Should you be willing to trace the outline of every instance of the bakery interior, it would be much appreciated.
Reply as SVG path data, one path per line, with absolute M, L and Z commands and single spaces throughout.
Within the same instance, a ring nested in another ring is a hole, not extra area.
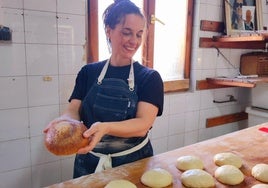
M 74 155 L 66 156 L 56 156 L 47 151 L 44 145 L 43 129 L 52 119 L 58 117 L 67 105 L 69 96 L 72 91 L 77 73 L 87 61 L 86 44 L 88 33 L 88 7 L 90 0 L 0 0 L 0 27 L 10 29 L 11 36 L 0 40 L 0 82 L 1 86 L 0 95 L 0 187 L 7 188 L 27 187 L 31 188 L 44 187 L 65 182 L 70 182 L 72 178 Z M 180 89 L 173 89 L 174 83 L 167 84 L 167 89 L 164 96 L 164 110 L 163 115 L 157 118 L 150 133 L 150 138 L 153 145 L 156 160 L 173 162 L 169 157 L 176 154 L 174 150 L 180 149 L 181 154 L 199 154 L 205 157 L 202 152 L 188 147 L 208 141 L 208 148 L 223 141 L 221 136 L 234 134 L 233 142 L 242 145 L 250 144 L 247 139 L 242 139 L 237 131 L 255 127 L 261 128 L 268 127 L 268 115 L 268 69 L 267 51 L 268 45 L 267 29 L 268 25 L 268 0 L 255 0 L 258 5 L 258 19 L 262 28 L 260 33 L 246 34 L 241 36 L 237 33 L 230 37 L 222 34 L 225 17 L 225 0 L 194 0 L 192 12 L 192 35 L 189 72 L 187 86 L 183 85 Z M 242 55 L 253 52 L 266 53 L 266 60 L 261 69 L 256 69 L 256 63 L 259 57 L 255 54 L 251 64 L 244 65 L 241 70 Z M 261 137 L 263 142 L 253 147 L 252 153 L 262 151 L 260 156 L 264 156 L 268 165 L 267 156 L 263 147 L 267 146 L 268 133 L 263 132 Z M 182 187 L 179 180 L 174 181 L 172 187 Z M 249 76 L 241 75 L 239 71 L 249 72 Z M 155 163 L 146 160 L 150 168 Z M 82 178 L 80 187 L 88 180 Z M 258 137 L 255 128 L 252 135 Z M 93 178 L 100 178 L 104 174 L 100 174 Z M 218 183 L 218 187 L 228 187 Z M 241 131 L 242 137 L 247 135 Z M 246 183 L 239 187 L 247 187 Z M 161 51 L 168 50 L 165 46 Z M 128 166 L 122 171 L 131 168 Z M 164 51 L 165 56 L 169 53 Z

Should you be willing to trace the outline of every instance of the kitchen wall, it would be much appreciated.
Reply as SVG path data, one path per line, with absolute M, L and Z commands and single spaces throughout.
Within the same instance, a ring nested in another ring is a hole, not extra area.
M 67 180 L 72 178 L 73 156 L 63 157 L 58 157 L 47 152 L 43 144 L 43 135 L 42 131 L 49 121 L 59 116 L 66 106 L 68 98 L 72 90 L 77 72 L 86 63 L 83 59 L 83 45 L 85 41 L 86 0 L 0 0 L 0 24 L 10 27 L 13 31 L 13 38 L 11 43 L 0 42 L 0 165 L 0 177 L 1 187 L 9 188 L 24 187 L 41 187 Z M 231 88 L 195 91 L 195 82 L 207 77 L 220 76 L 230 76 L 235 75 L 235 71 L 221 56 L 217 56 L 216 49 L 202 49 L 198 47 L 199 37 L 216 35 L 217 33 L 199 31 L 201 19 L 223 21 L 222 10 L 222 0 L 197 0 L 195 10 L 193 54 L 192 58 L 191 91 L 178 93 L 165 94 L 164 114 L 156 120 L 150 135 L 156 154 L 235 131 L 246 126 L 247 121 L 232 123 L 212 128 L 205 128 L 206 118 L 239 112 L 250 104 L 250 90 L 242 88 Z M 240 49 L 222 49 L 223 53 L 238 67 L 240 54 L 249 51 Z M 230 103 L 218 104 L 213 103 L 214 99 L 222 99 L 231 94 L 239 101 Z M 268 26 L 268 7 L 263 0 L 264 25 Z

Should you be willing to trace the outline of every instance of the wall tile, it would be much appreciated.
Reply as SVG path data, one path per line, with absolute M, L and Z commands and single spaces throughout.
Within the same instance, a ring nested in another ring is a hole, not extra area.
M 201 109 L 205 109 L 210 108 L 215 106 L 215 104 L 213 102 L 214 98 L 214 94 L 213 90 L 204 90 L 206 91 L 202 91 L 200 94 L 201 98 L 201 102 L 200 107 Z
M 200 100 L 201 100 L 200 96 L 200 92 L 198 91 L 194 92 L 190 92 L 186 94 L 186 103 L 185 110 L 186 112 L 198 110 L 200 109 Z
M 198 130 L 199 124 L 199 113 L 201 112 L 197 111 L 193 111 L 191 112 L 186 112 L 185 115 L 185 131 L 186 133 L 190 131 Z
M 83 66 L 87 63 L 83 60 L 83 58 L 85 52 L 83 48 L 83 46 L 63 45 L 60 45 L 58 46 L 59 60 L 59 74 L 74 74 L 76 75 L 78 73 L 82 66 Z
M 25 49 L 24 44 L 14 44 L 10 45 L 8 44 L 6 45 L 0 45 L 0 53 L 1 61 L 0 76 L 25 76 L 26 74 L 26 70 L 25 53 Z
M 60 84 L 60 88 L 59 92 L 60 91 L 59 95 L 60 99 L 60 103 L 62 104 L 64 103 L 68 103 L 68 101 L 72 93 L 74 87 L 76 76 L 77 75 L 61 75 L 59 76 Z
M 24 187 L 31 188 L 31 168 L 22 168 L 24 169 L 20 169 L 11 171 L 4 173 L 0 173 L 0 177 L 1 187 L 6 188 L 13 188 Z
M 60 165 L 60 161 L 55 161 L 57 162 L 47 163 L 42 165 L 34 166 L 32 168 L 32 188 L 43 187 L 51 185 L 61 181 L 61 177 L 60 172 L 61 170 Z
M 58 40 L 59 44 L 74 44 L 81 45 L 85 44 L 85 16 L 74 15 L 62 14 L 58 14 Z
M 185 108 L 186 108 L 186 94 L 184 93 L 180 93 L 178 94 L 174 94 L 170 96 L 170 101 L 173 101 L 170 104 L 170 114 L 176 114 L 183 113 Z
M 151 129 L 152 139 L 154 139 L 168 136 L 168 128 L 169 124 L 168 117 L 162 116 L 164 117 L 157 117 L 154 123 L 152 130 Z
M 58 70 L 57 53 L 57 47 L 56 45 L 36 44 L 26 44 L 26 48 L 27 66 L 27 74 L 30 75 L 49 75 L 54 74 L 52 75 L 58 74 Z
M 153 148 L 155 156 L 157 154 L 158 154 L 168 151 L 168 144 L 167 146 L 168 141 L 168 137 L 161 137 L 163 138 L 154 139 L 151 141 L 152 143 Z
M 1 0 L 1 3 L 2 7 L 9 8 L 13 8 L 22 9 L 23 7 L 23 0 Z
M 177 114 L 171 115 L 170 114 L 169 119 L 168 134 L 169 136 L 172 135 L 180 134 L 184 132 L 185 126 L 185 119 L 184 115 L 186 114 L 182 113 L 181 114 Z
M 85 15 L 86 11 L 86 0 L 57 0 L 57 12 L 61 13 L 65 13 L 76 14 Z
M 33 136 L 43 135 L 43 131 L 45 127 L 46 127 L 48 123 L 59 116 L 59 105 L 50 105 L 48 106 L 41 106 L 33 107 L 29 108 L 29 112 L 30 128 L 30 135 Z
M 17 108 L 26 107 L 27 105 L 27 100 L 26 81 L 26 77 L 0 77 L 0 83 L 1 87 L 0 94 L 0 109 Z
M 180 134 L 178 134 L 172 135 L 168 137 L 168 151 L 172 150 L 177 149 L 184 146 L 184 133 Z
M 59 99 L 58 88 L 58 77 L 56 76 L 50 76 L 48 77 L 52 80 L 48 81 L 45 81 L 46 78 L 42 76 L 29 76 L 28 79 L 28 90 L 29 102 L 29 106 L 49 105 L 58 104 Z
M 3 8 L 1 9 L 0 10 L 0 21 L 2 25 L 9 27 L 12 31 L 12 42 L 17 43 L 23 43 L 24 41 L 24 34 L 23 15 L 23 11 L 21 10 L 15 9 Z
M 187 132 L 185 133 L 184 138 L 184 146 L 186 146 L 197 143 L 198 141 L 198 130 L 194 130 L 196 131 Z
M 24 12 L 25 18 L 25 31 L 26 43 L 32 43 L 51 44 L 56 44 L 57 42 L 56 13 L 45 12 L 35 11 L 29 11 L 25 10 Z
M 71 156 L 73 157 L 70 157 L 62 159 L 61 163 L 62 175 L 62 181 L 66 181 L 72 179 L 73 177 L 73 171 L 74 163 L 75 155 Z
M 199 129 L 198 134 L 198 142 L 213 138 L 213 132 L 211 128 L 202 128 L 204 129 Z
M 29 132 L 28 117 L 28 113 L 27 108 L 18 108 L 20 109 L 0 110 L 0 142 L 14 139 L 18 139 L 25 138 L 29 137 Z
M 24 9 L 36 10 L 45 11 L 56 12 L 56 0 L 45 0 L 47 1 L 39 0 L 24 0 Z
M 33 166 L 43 164 L 49 162 L 51 162 L 56 161 L 60 159 L 60 157 L 53 154 L 48 151 L 44 144 L 44 133 L 43 135 L 32 137 L 31 138 L 31 162 Z
M 28 138 L 24 139 L 12 140 L 11 141 L 5 142 L 0 142 L 0 164 L 1 168 L 0 169 L 0 173 L 11 170 L 13 170 L 28 167 L 30 167 L 31 162 L 30 159 L 30 143 Z

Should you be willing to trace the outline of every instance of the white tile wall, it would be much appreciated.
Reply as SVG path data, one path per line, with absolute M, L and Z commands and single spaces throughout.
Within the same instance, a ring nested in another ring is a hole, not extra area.
M 0 76 L 25 76 L 26 74 L 26 68 L 25 63 L 26 65 L 25 58 L 25 48 L 24 44 L 14 44 L 10 45 L 1 45 L 0 47 L 1 67 L 0 72 Z
M 0 94 L 0 111 L 1 109 L 18 108 L 27 107 L 27 88 L 26 90 L 27 84 L 26 77 L 0 77 L 0 83 L 1 87 Z
M 57 0 L 57 12 L 62 13 L 77 14 L 81 15 L 85 15 L 86 11 L 86 0 L 78 0 L 80 1 L 74 0 Z
M 85 43 L 85 11 L 86 9 L 85 0 L 65 1 L 47 0 L 49 1 L 31 0 L 1 0 L 0 8 L 1 24 L 12 28 L 12 43 L 0 43 L 0 83 L 1 87 L 0 94 L 0 167 L 0 175 L 1 187 L 9 188 L 20 187 L 42 187 L 72 178 L 72 173 L 74 156 L 64 157 L 59 157 L 52 154 L 47 151 L 43 143 L 44 139 L 43 130 L 49 121 L 59 116 L 64 109 L 73 87 L 76 75 L 79 70 L 85 63 L 83 58 L 84 52 L 83 46 Z
M 81 45 L 85 44 L 85 16 L 76 15 L 64 14 L 58 14 L 58 40 L 59 44 L 76 44 Z M 83 27 L 80 26 L 83 25 Z
M 33 10 L 43 11 L 56 12 L 56 5 L 57 1 L 53 0 L 45 0 L 47 1 L 39 0 L 23 0 L 24 4 L 24 9 L 28 9 Z
M 1 0 L 1 3 L 2 7 L 21 9 L 23 8 L 23 0 Z
M 26 43 L 51 44 L 57 44 L 57 29 L 56 16 L 56 12 L 48 12 L 34 11 L 24 10 L 25 28 L 25 37 Z
M 5 8 L 1 9 L 2 13 L 1 15 L 1 19 L 3 22 L 1 24 L 11 28 L 12 30 L 12 41 L 15 43 L 23 43 L 24 41 L 24 32 L 23 15 L 23 10 L 19 9 L 16 9 Z
M 74 156 L 62 157 L 55 156 L 48 152 L 43 143 L 43 130 L 49 121 L 57 117 L 66 107 L 67 101 L 72 91 L 77 73 L 85 63 L 83 60 L 86 29 L 85 30 L 86 0 L 1 0 L 0 9 L 0 23 L 10 27 L 13 32 L 13 39 L 11 44 L 0 44 L 0 134 L 0 177 L 1 187 L 9 188 L 20 187 L 42 187 L 72 178 L 72 173 Z M 211 36 L 216 33 L 200 31 L 200 20 L 205 19 L 219 21 L 223 20 L 222 13 L 222 0 L 201 0 L 195 2 L 194 34 L 191 79 L 191 92 L 186 92 L 165 94 L 165 101 L 163 115 L 157 118 L 151 131 L 150 135 L 154 148 L 155 154 L 160 153 L 234 131 L 243 126 L 247 122 L 233 123 L 213 128 L 205 128 L 207 118 L 225 114 L 237 112 L 246 107 L 250 102 L 250 90 L 238 88 L 196 91 L 194 81 L 217 75 L 234 75 L 232 68 L 225 62 L 222 57 L 218 56 L 215 49 L 199 49 L 199 36 Z M 223 53 L 238 67 L 240 54 L 248 51 L 238 49 L 234 50 L 224 49 Z M 215 104 L 212 100 L 225 98 L 229 94 L 234 95 L 239 101 L 226 104 Z M 268 26 L 268 9 L 263 0 L 264 25 Z
M 58 48 L 59 67 L 59 73 L 62 74 L 77 74 L 77 73 L 84 64 L 85 66 L 85 63 L 83 59 L 84 52 L 84 48 L 81 46 L 63 45 L 59 45 Z
M 58 88 L 59 90 L 58 81 L 58 76 L 50 76 L 48 77 L 52 80 L 51 81 L 47 81 L 43 80 L 46 78 L 43 76 L 29 76 L 28 79 L 28 88 L 29 106 L 32 106 L 49 105 L 58 104 L 59 102 L 59 97 Z
M 58 69 L 58 60 L 57 45 L 43 44 L 26 44 L 26 48 L 27 74 L 30 75 L 54 75 L 58 74 L 59 70 Z
M 16 109 L 12 109 L 0 110 L 0 142 L 5 141 L 16 139 L 28 138 L 29 137 L 28 114 L 27 108 L 20 108 Z

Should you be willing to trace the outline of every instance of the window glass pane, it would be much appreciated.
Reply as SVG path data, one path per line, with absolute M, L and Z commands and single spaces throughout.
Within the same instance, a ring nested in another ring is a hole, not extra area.
M 187 0 L 170 0 L 166 1 L 162 0 L 156 0 L 155 11 L 155 16 L 165 24 L 165 26 L 159 22 L 155 21 L 155 28 L 154 51 L 154 69 L 159 71 L 164 81 L 172 80 L 177 79 L 183 79 L 184 71 L 185 56 L 185 52 L 186 24 L 186 20 Z
M 113 0 L 100 0 L 102 1 L 98 1 L 98 20 L 99 26 L 98 30 L 99 36 L 99 60 L 103 60 L 108 58 L 109 56 L 110 58 L 110 53 L 108 49 L 108 45 L 106 41 L 106 37 L 105 35 L 103 22 L 102 17 L 102 15 L 104 11 L 108 6 L 114 2 Z M 141 63 L 142 63 L 141 59 L 142 55 L 142 48 L 140 47 L 133 58 Z M 142 9 L 143 7 L 143 0 L 132 0 L 136 5 Z

